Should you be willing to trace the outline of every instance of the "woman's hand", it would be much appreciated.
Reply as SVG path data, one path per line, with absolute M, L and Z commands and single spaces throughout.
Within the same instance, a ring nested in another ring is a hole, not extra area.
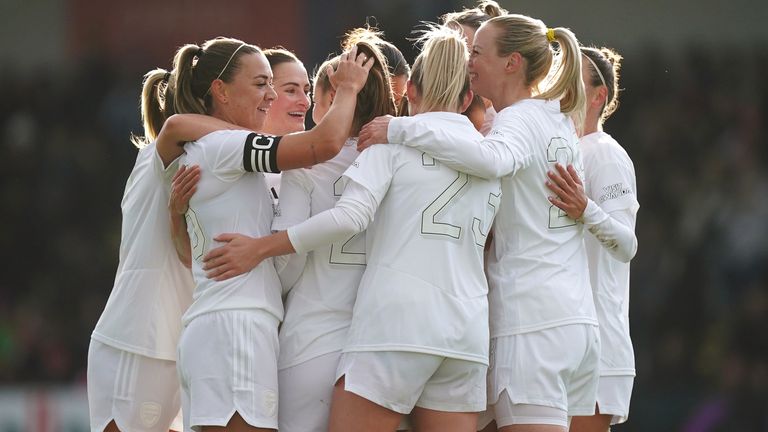
M 560 163 L 556 164 L 557 173 L 549 170 L 548 175 L 549 179 L 546 183 L 547 187 L 555 193 L 555 197 L 548 197 L 551 203 L 567 213 L 571 219 L 576 220 L 580 219 L 587 205 L 587 199 L 581 179 L 575 169 L 572 165 L 568 165 L 567 170 Z
M 364 86 L 367 80 L 368 74 L 374 63 L 374 58 L 369 58 L 363 53 L 357 55 L 357 46 L 354 46 L 351 50 L 341 55 L 339 64 L 335 72 L 329 64 L 326 71 L 330 82 L 334 89 L 338 90 L 344 87 L 349 89 L 356 93 L 360 91 Z
M 213 240 L 226 243 L 225 244 L 212 250 L 203 257 L 203 268 L 206 272 L 206 276 L 210 279 L 221 281 L 246 273 L 256 267 L 265 257 L 260 256 L 257 252 L 260 239 L 238 234 L 228 233 L 216 236 Z
M 196 165 L 190 166 L 182 165 L 175 174 L 172 180 L 169 204 L 169 210 L 172 215 L 182 215 L 186 213 L 189 207 L 189 200 L 196 191 L 196 187 L 200 177 L 200 167 Z
M 389 115 L 381 116 L 374 119 L 365 125 L 364 125 L 359 134 L 357 147 L 358 151 L 362 151 L 374 144 L 383 144 L 388 143 L 387 134 L 389 124 L 393 117 Z

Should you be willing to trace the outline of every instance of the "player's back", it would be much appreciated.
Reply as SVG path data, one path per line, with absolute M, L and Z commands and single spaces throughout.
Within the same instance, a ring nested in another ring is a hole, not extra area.
M 365 231 L 347 239 L 308 252 L 302 273 L 291 287 L 285 302 L 285 318 L 280 331 L 280 368 L 290 367 L 317 356 L 341 350 L 344 345 L 360 280 L 365 269 Z M 272 229 L 276 231 L 287 229 L 334 206 L 342 194 L 344 183 L 342 175 L 359 154 L 356 149 L 357 138 L 350 138 L 337 156 L 328 161 L 309 168 L 285 171 L 282 178 L 280 212 L 275 218 Z
M 583 175 L 583 167 L 578 140 L 572 121 L 560 112 L 560 102 L 529 99 L 517 103 L 499 112 L 490 136 L 513 137 L 517 153 L 524 161 L 515 173 L 501 178 L 504 195 L 494 229 L 494 239 L 489 256 L 488 275 L 491 292 L 491 320 L 493 336 L 509 335 L 574 323 L 596 323 L 594 308 L 589 287 L 586 254 L 583 243 L 583 226 L 572 219 L 547 200 L 551 193 L 546 186 L 547 172 L 555 169 L 555 164 L 572 165 Z
M 487 363 L 487 286 L 483 270 L 483 245 L 501 196 L 498 180 L 485 180 L 461 173 L 442 165 L 427 155 L 404 146 L 394 145 L 379 145 L 366 150 L 347 172 L 350 178 L 368 188 L 381 189 L 381 181 L 370 180 L 378 175 L 367 175 L 366 170 L 378 171 L 377 166 L 391 173 L 388 186 L 366 235 L 368 265 L 359 289 L 350 336 L 350 344 L 364 350 L 416 350 Z M 352 174 L 352 170 L 359 170 L 359 175 Z

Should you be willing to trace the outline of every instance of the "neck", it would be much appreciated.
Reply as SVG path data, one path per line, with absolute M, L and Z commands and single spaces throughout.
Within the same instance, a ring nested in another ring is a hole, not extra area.
M 600 131 L 602 131 L 602 125 L 599 118 L 600 114 L 594 110 L 589 110 L 587 111 L 584 123 L 584 128 L 581 134 L 583 136 Z
M 511 82 L 508 80 L 507 82 L 503 82 L 497 93 L 491 95 L 490 99 L 496 111 L 500 111 L 505 108 L 510 106 L 519 101 L 525 99 L 530 99 L 532 96 L 532 89 L 523 84 L 522 80 L 515 80 L 515 82 Z

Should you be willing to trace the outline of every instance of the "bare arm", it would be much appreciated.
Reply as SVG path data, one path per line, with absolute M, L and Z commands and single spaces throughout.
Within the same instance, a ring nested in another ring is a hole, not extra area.
M 165 121 L 163 126 L 157 137 L 156 144 L 157 151 L 166 167 L 183 153 L 183 147 L 184 143 L 197 140 L 202 137 L 218 130 L 243 130 L 244 128 L 224 121 L 211 116 L 198 114 L 174 114 Z
M 196 190 L 196 185 L 200 178 L 200 168 L 197 166 L 188 167 L 183 165 L 173 177 L 169 202 L 169 212 L 172 240 L 179 259 L 187 268 L 191 268 L 191 247 L 186 224 L 185 215 L 188 208 L 189 200 Z
M 356 47 L 342 55 L 342 59 L 336 71 L 329 67 L 327 72 L 336 89 L 334 100 L 327 114 L 317 126 L 309 131 L 286 135 L 281 140 L 277 154 L 277 164 L 280 169 L 285 170 L 306 167 L 332 159 L 340 151 L 348 137 L 352 125 L 356 103 L 357 94 L 364 86 L 373 63 L 373 59 L 366 59 L 364 55 L 356 56 Z

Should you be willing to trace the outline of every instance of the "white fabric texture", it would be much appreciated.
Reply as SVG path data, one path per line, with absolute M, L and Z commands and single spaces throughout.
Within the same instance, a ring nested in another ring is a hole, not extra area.
M 353 233 L 333 242 L 321 242 L 312 252 L 291 255 L 286 266 L 278 270 L 287 296 L 285 303 L 285 317 L 280 332 L 280 369 L 293 366 L 331 352 L 340 352 L 345 343 L 358 287 L 365 268 L 365 235 Z M 308 169 L 291 170 L 283 173 L 282 197 L 279 215 L 273 220 L 272 230 L 286 229 L 326 210 L 333 209 L 344 190 L 342 175 L 359 154 L 356 148 L 357 139 L 350 138 L 339 154 L 331 160 Z M 334 230 L 322 226 L 317 232 L 328 234 Z
M 192 244 L 192 271 L 196 285 L 193 295 L 194 301 L 182 318 L 184 325 L 202 314 L 225 310 L 263 309 L 281 320 L 283 315 L 280 283 L 271 259 L 263 262 L 249 272 L 224 281 L 209 279 L 202 267 L 202 257 L 212 249 L 220 245 L 212 240 L 218 235 L 225 233 L 237 233 L 253 237 L 261 237 L 270 234 L 273 215 L 272 198 L 268 193 L 263 174 L 245 172 L 243 165 L 244 144 L 250 132 L 249 131 L 218 131 L 205 136 L 199 140 L 185 145 L 185 153 L 181 158 L 182 163 L 189 165 L 200 165 L 201 175 L 196 192 L 190 200 L 186 218 L 189 237 Z
M 437 127 L 436 119 L 446 113 L 429 113 L 407 118 L 395 118 L 389 124 L 388 137 L 391 142 L 399 142 L 425 152 L 453 168 L 484 177 L 504 176 L 501 180 L 503 195 L 494 227 L 494 236 L 488 256 L 487 272 L 490 289 L 491 336 L 516 334 L 576 323 L 598 324 L 590 288 L 586 252 L 584 248 L 584 226 L 571 219 L 548 201 L 549 191 L 545 184 L 547 173 L 557 163 L 574 165 L 582 179 L 584 170 L 579 142 L 571 119 L 561 113 L 558 101 L 528 99 L 517 102 L 497 113 L 492 131 L 485 138 L 456 134 L 453 129 Z M 466 122 L 463 127 L 472 127 Z
M 380 145 L 365 150 L 345 174 L 350 181 L 334 212 L 318 215 L 304 223 L 287 230 L 296 251 L 302 252 L 330 240 L 329 229 L 339 236 L 362 230 L 375 212 L 376 220 L 369 225 L 366 235 L 367 268 L 357 296 L 349 338 L 345 351 L 402 351 L 421 352 L 487 364 L 487 287 L 482 269 L 483 246 L 488 229 L 494 217 L 500 195 L 498 182 L 473 178 L 445 167 L 420 152 L 401 146 Z M 442 113 L 446 119 L 438 127 L 454 129 L 457 134 L 481 137 L 464 116 Z
M 599 321 L 602 342 L 601 365 L 601 376 L 624 375 L 635 375 L 634 353 L 629 330 L 629 295 L 630 269 L 629 260 L 618 259 L 610 248 L 593 233 L 586 236 L 585 241 L 588 257 L 591 284 Z M 636 184 L 634 167 L 631 160 L 624 149 L 607 133 L 598 132 L 582 137 L 585 166 L 587 172 L 586 185 L 587 196 L 609 214 L 614 225 L 622 226 L 624 230 L 631 233 L 632 242 L 628 241 L 628 236 L 615 237 L 620 241 L 624 241 L 626 245 L 620 245 L 615 249 L 620 249 L 631 243 L 637 246 L 634 232 L 636 217 L 639 206 L 636 196 Z
M 181 432 L 181 403 L 180 386 L 175 361 L 152 358 L 120 350 L 92 338 L 88 353 L 87 390 L 91 432 L 102 432 L 113 419 L 120 430 L 127 431 L 154 432 L 167 432 L 170 428 Z
M 171 238 L 169 217 L 167 209 L 171 180 L 179 165 L 177 159 L 165 169 L 153 143 L 139 150 L 135 165 L 127 181 L 121 205 L 122 213 L 122 223 L 119 262 L 114 284 L 105 308 L 92 334 L 92 338 L 115 348 L 153 358 L 176 361 L 176 347 L 181 329 L 181 317 L 192 301 L 193 280 L 190 271 L 179 261 Z
M 182 391 L 182 403 L 185 430 L 199 432 L 202 426 L 225 426 L 236 411 L 251 426 L 276 429 L 278 424 L 277 417 L 279 406 L 277 366 L 278 338 L 277 334 L 278 320 L 271 314 L 263 310 L 227 311 L 206 313 L 192 321 L 184 330 L 180 339 L 178 368 Z

